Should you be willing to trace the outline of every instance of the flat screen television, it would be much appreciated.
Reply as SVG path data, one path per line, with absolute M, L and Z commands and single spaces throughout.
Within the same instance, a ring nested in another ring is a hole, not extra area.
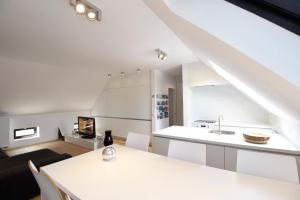
M 95 123 L 95 118 L 87 117 L 83 117 L 79 116 L 78 119 L 78 131 L 82 138 L 95 138 L 96 135 L 95 130 L 96 130 Z

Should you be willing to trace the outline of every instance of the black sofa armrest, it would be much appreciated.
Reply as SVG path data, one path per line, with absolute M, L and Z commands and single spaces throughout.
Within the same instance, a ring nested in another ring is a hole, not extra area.
M 32 198 L 39 195 L 40 191 L 38 186 L 28 166 L 27 161 L 19 165 L 8 167 L 10 168 L 0 170 L 0 189 L 1 199 L 11 200 L 28 199 Z M 33 162 L 38 169 L 46 165 L 50 164 L 70 158 L 72 157 L 67 154 L 58 154 L 55 155 L 36 160 L 37 159 L 32 158 Z
M 7 154 L 1 149 L 0 150 L 0 159 L 8 158 Z

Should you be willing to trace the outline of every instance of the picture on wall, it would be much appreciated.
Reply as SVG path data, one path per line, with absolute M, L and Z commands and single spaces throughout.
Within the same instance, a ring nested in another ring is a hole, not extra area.
M 168 102 L 168 95 L 158 94 L 156 96 L 156 108 L 157 118 L 158 120 L 167 118 L 169 117 Z

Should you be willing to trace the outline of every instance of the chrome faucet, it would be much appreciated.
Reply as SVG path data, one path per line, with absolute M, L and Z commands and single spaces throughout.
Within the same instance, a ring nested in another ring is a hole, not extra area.
M 223 134 L 227 135 L 231 135 L 235 134 L 235 132 L 230 130 L 221 130 L 221 120 L 225 120 L 224 119 L 223 115 L 219 115 L 218 118 L 218 128 L 217 130 L 215 125 L 214 130 L 210 130 L 209 133 L 214 133 L 219 135 Z
M 224 119 L 222 115 L 219 115 L 218 118 L 218 134 L 221 134 L 221 120 L 225 120 Z

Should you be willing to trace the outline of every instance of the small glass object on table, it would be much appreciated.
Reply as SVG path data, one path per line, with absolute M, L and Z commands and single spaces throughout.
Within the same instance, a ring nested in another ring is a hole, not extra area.
M 116 160 L 116 151 L 115 147 L 111 146 L 108 146 L 104 148 L 102 152 L 102 157 L 104 161 L 111 161 Z

